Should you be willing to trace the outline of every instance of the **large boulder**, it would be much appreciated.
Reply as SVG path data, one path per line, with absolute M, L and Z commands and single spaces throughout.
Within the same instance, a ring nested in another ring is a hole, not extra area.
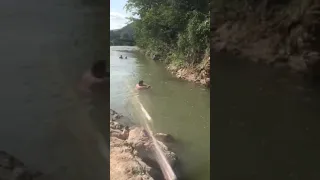
M 136 127 L 129 132 L 129 136 L 127 140 L 127 141 L 137 152 L 139 157 L 145 160 L 150 161 L 156 162 L 157 160 L 155 154 L 155 146 L 150 136 L 147 135 L 145 130 L 144 129 L 140 127 Z M 175 153 L 171 152 L 165 144 L 160 141 L 156 140 L 157 145 L 158 144 L 172 168 L 174 166 L 177 160 L 177 157 Z
M 125 141 L 115 137 L 111 137 L 110 140 L 110 179 L 113 180 L 153 180 L 153 179 L 150 174 L 150 172 L 152 168 L 143 162 L 139 157 L 135 156 L 136 153 L 134 149 Z

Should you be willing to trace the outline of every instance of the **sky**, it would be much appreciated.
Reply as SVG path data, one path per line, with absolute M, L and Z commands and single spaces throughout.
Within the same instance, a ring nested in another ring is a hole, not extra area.
M 124 10 L 125 3 L 126 5 L 127 0 L 111 0 L 110 3 L 110 29 L 119 29 L 125 26 L 128 21 L 126 18 L 131 16 L 131 14 L 126 12 L 125 8 Z

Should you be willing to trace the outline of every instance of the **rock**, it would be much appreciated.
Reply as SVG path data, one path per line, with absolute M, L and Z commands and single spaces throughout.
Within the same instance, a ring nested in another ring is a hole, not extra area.
M 114 121 L 120 118 L 120 115 L 118 114 L 114 114 L 112 117 L 113 122 Z
M 117 114 L 114 110 L 110 109 L 110 115 L 112 115 Z
M 155 153 L 155 146 L 152 139 L 144 128 L 139 127 L 135 127 L 130 125 L 131 130 L 126 126 L 117 121 L 110 120 L 110 176 L 111 180 L 128 180 L 126 179 L 135 180 L 143 180 L 164 179 L 163 175 L 159 166 Z M 173 167 L 175 166 L 177 159 L 176 154 L 172 152 L 168 149 L 167 145 L 157 139 L 156 141 L 157 144 L 163 152 L 169 164 Z M 157 138 L 165 141 L 169 141 L 174 140 L 172 136 L 162 133 L 156 133 Z
M 112 121 L 115 121 L 123 117 L 124 116 L 120 114 L 111 109 L 110 110 L 110 116 Z
M 154 136 L 158 141 L 165 142 L 173 142 L 174 140 L 172 136 L 168 134 L 162 133 L 158 133 L 154 134 Z
M 151 56 L 152 60 L 156 61 L 160 59 L 160 56 L 158 54 L 154 54 Z
M 214 45 L 216 51 L 225 52 L 227 49 L 227 42 L 219 42 L 221 43 L 216 43 L 215 46 Z
M 304 52 L 303 58 L 307 60 L 307 64 L 312 66 L 313 65 L 319 61 L 320 57 L 319 53 L 317 52 L 306 52 L 305 54 Z
M 120 139 L 125 140 L 127 139 L 129 135 L 129 131 L 124 129 L 122 131 L 118 129 L 110 129 L 110 137 L 116 137 Z
M 137 128 L 135 128 L 129 132 L 129 136 L 127 140 L 128 143 L 132 145 L 133 148 L 137 150 L 138 154 L 138 156 L 142 158 L 142 159 L 146 159 L 150 161 L 156 162 L 157 161 L 156 157 L 154 153 L 154 147 L 155 147 L 152 141 L 152 139 L 147 136 L 145 136 L 143 132 L 143 128 L 135 127 Z M 163 152 L 168 161 L 172 168 L 174 166 L 177 159 L 176 154 L 170 151 L 169 151 L 168 147 L 163 144 L 162 142 L 158 141 L 157 142 Z
M 151 177 L 149 173 L 152 169 L 152 168 L 143 162 L 140 157 L 134 156 L 133 150 L 134 151 L 132 147 L 125 143 L 125 141 L 111 136 L 110 141 L 110 179 L 113 180 L 151 180 L 155 179 Z
M 307 66 L 303 58 L 304 57 L 298 56 L 290 56 L 289 59 L 289 65 L 288 63 L 289 67 L 290 67 L 294 70 L 298 72 L 305 72 L 307 70 Z
M 192 73 L 188 74 L 185 78 L 189 81 L 195 82 L 196 80 L 196 75 Z
M 110 128 L 115 129 L 121 130 L 123 127 L 123 125 L 118 122 L 112 121 L 110 121 Z
M 206 85 L 206 83 L 207 83 L 205 79 L 201 79 L 200 82 L 202 85 Z

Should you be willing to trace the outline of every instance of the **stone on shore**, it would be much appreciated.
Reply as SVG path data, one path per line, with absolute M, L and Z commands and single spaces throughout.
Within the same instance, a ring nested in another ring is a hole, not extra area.
M 110 176 L 111 180 L 153 180 L 153 179 L 150 175 L 151 167 L 145 164 L 139 157 L 135 156 L 134 149 L 124 140 L 122 140 L 116 137 L 111 137 L 110 140 Z

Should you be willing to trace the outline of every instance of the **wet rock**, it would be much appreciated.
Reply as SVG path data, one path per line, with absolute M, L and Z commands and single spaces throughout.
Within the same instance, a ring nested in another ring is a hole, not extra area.
M 218 43 L 214 44 L 215 50 L 221 52 L 225 52 L 227 49 L 227 42 L 216 42 Z
M 154 54 L 151 56 L 152 60 L 157 61 L 161 58 L 160 57 L 158 54 Z
M 110 121 L 110 128 L 113 129 L 121 130 L 124 126 L 118 122 L 114 121 Z
M 206 79 L 201 79 L 200 82 L 201 84 L 206 85 L 207 83 Z
M 154 136 L 158 141 L 165 142 L 173 142 L 174 140 L 172 136 L 168 134 L 162 133 L 158 133 L 154 134 Z
M 120 118 L 120 115 L 118 114 L 114 114 L 112 117 L 113 122 L 114 121 Z
M 290 56 L 289 59 L 288 65 L 294 70 L 299 72 L 303 72 L 307 71 L 307 65 L 303 58 L 304 57 L 298 56 Z
M 125 128 L 121 129 L 123 130 L 117 129 L 112 129 L 111 127 L 110 132 L 110 136 L 112 137 L 116 137 L 120 139 L 125 140 L 128 138 L 129 134 L 129 130 Z
M 152 141 L 153 140 L 144 134 L 143 128 L 138 127 L 133 129 L 129 132 L 128 143 L 132 145 L 133 148 L 137 150 L 138 154 L 138 156 L 142 158 L 142 159 L 146 159 L 155 162 L 157 161 L 155 154 L 154 155 L 155 150 L 155 146 Z M 170 151 L 166 145 L 159 141 L 157 141 L 157 142 L 164 154 L 169 163 L 172 167 L 174 166 L 177 159 L 176 154 Z
M 110 110 L 110 116 L 112 121 L 115 121 L 123 117 L 124 116 L 111 109 Z
M 114 110 L 110 109 L 110 115 L 112 116 L 116 114 L 117 114 Z

